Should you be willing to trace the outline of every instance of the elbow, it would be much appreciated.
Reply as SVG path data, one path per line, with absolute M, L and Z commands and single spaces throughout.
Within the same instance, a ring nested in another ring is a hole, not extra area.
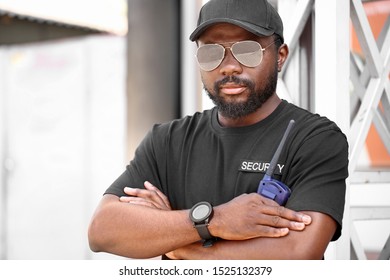
M 115 228 L 112 223 L 114 212 L 112 206 L 112 201 L 116 201 L 118 199 L 116 197 L 104 196 L 103 200 L 100 205 L 96 210 L 90 221 L 87 233 L 89 246 L 92 252 L 109 252 L 113 244 L 116 243 L 111 239 L 115 238 L 113 228 Z
M 109 230 L 110 226 L 107 226 L 107 223 L 104 218 L 96 214 L 92 219 L 89 225 L 88 230 L 88 240 L 89 246 L 92 251 L 96 253 L 101 252 L 107 252 L 109 253 L 113 243 L 115 243 L 111 239 L 113 238 L 111 234 L 112 230 Z
M 109 206 L 98 210 L 92 218 L 90 223 L 88 227 L 88 241 L 89 247 L 92 252 L 97 253 L 103 252 L 129 258 L 144 258 L 148 257 L 143 254 L 143 250 L 134 249 L 134 244 L 130 244 L 125 240 L 128 234 L 126 232 L 126 236 L 121 232 L 120 227 L 113 219 L 112 210 Z
M 98 222 L 94 219 L 93 218 L 88 228 L 88 239 L 90 250 L 97 253 L 102 251 L 102 245 L 100 245 L 104 242 L 101 240 L 101 236 L 99 233 L 100 230 L 99 229 Z

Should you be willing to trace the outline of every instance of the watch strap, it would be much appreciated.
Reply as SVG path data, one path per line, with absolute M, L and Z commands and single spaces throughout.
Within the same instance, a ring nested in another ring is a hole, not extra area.
M 202 244 L 203 247 L 207 248 L 213 246 L 213 245 L 218 239 L 210 234 L 210 233 L 207 227 L 209 225 L 206 223 L 204 224 L 198 224 L 194 226 L 197 229 L 198 233 L 202 239 L 203 243 Z
M 198 232 L 199 235 L 203 240 L 212 239 L 213 237 L 210 233 L 208 229 L 208 222 L 200 224 L 195 224 L 194 226 Z

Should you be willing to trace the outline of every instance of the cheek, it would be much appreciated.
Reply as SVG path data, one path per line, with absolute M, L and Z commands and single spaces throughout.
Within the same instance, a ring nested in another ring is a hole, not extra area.
M 201 80 L 205 88 L 209 91 L 213 92 L 214 90 L 214 86 L 215 80 L 210 73 L 210 72 L 201 71 Z
M 253 80 L 253 81 L 256 85 L 256 87 L 258 87 L 262 88 L 264 84 L 266 84 L 268 83 L 270 79 L 272 79 L 275 69 L 272 68 L 272 66 L 267 67 L 260 67 L 254 71 L 252 72 L 251 76 Z

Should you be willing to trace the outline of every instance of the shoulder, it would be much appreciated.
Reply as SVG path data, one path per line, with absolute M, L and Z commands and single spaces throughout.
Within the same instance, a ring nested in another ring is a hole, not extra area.
M 290 118 L 295 120 L 296 130 L 300 132 L 301 136 L 305 138 L 309 138 L 322 135 L 329 134 L 334 136 L 338 136 L 346 140 L 346 136 L 335 122 L 331 120 L 324 116 L 314 113 L 287 102 L 284 113 L 289 114 Z
M 172 137 L 181 138 L 189 134 L 193 134 L 195 131 L 204 129 L 210 127 L 211 120 L 213 113 L 213 109 L 197 112 L 192 115 L 185 116 L 185 117 L 167 122 L 156 124 L 154 125 L 149 133 L 152 138 L 157 138 L 160 140 L 165 137 L 172 138 Z
M 342 131 L 337 124 L 326 117 L 309 111 L 289 103 L 286 103 L 283 112 L 284 118 L 295 119 L 295 125 L 291 133 L 290 140 L 291 138 L 290 147 L 294 155 L 299 157 L 305 156 L 308 162 L 319 160 L 319 158 L 326 158 L 334 156 L 340 159 L 343 158 L 344 163 L 347 164 L 349 146 L 346 135 Z

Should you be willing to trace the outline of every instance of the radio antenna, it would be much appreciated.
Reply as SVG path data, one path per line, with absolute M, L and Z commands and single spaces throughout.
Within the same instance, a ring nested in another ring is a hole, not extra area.
M 287 138 L 291 130 L 295 123 L 295 121 L 291 119 L 285 131 L 282 139 L 272 159 L 264 177 L 264 179 L 273 175 L 274 170 L 276 167 L 280 155 L 285 144 Z

